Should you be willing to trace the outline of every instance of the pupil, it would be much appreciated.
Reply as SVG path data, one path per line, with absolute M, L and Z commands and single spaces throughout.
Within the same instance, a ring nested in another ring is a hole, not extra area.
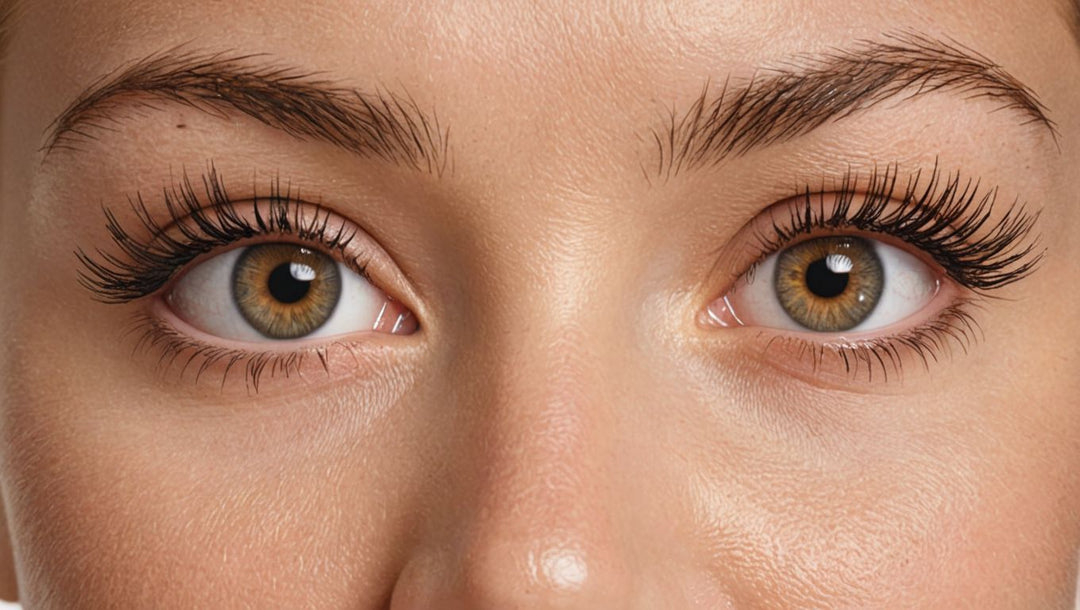
M 811 263 L 807 268 L 805 278 L 807 288 L 816 296 L 823 298 L 833 298 L 842 294 L 848 286 L 849 278 L 849 273 L 835 273 L 829 267 L 826 259 L 822 258 Z
M 279 302 L 286 304 L 292 304 L 298 302 L 306 296 L 310 288 L 310 282 L 297 279 L 291 269 L 291 263 L 287 262 L 277 266 L 270 274 L 267 283 L 270 295 Z

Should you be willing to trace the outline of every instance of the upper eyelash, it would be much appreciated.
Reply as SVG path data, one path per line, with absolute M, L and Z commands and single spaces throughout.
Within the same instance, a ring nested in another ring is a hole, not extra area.
M 168 283 L 176 273 L 196 258 L 240 240 L 263 235 L 288 235 L 319 244 L 331 251 L 344 251 L 355 238 L 358 231 L 344 227 L 329 230 L 331 213 L 318 204 L 305 202 L 288 184 L 283 191 L 279 178 L 271 182 L 269 195 L 250 197 L 252 220 L 240 213 L 237 202 L 231 199 L 216 168 L 211 162 L 202 179 L 204 193 L 209 205 L 204 205 L 186 172 L 177 186 L 164 190 L 164 202 L 170 221 L 163 224 L 153 217 L 139 193 L 129 202 L 140 224 L 150 235 L 146 238 L 136 238 L 123 227 L 111 209 L 104 208 L 108 231 L 122 256 L 95 249 L 96 259 L 80 248 L 75 252 L 80 263 L 79 282 L 93 293 L 98 301 L 113 304 L 130 302 L 155 293 Z M 303 218 L 304 204 L 314 209 L 309 219 Z M 266 212 L 260 210 L 260 204 L 267 208 Z
M 945 177 L 936 161 L 925 185 L 922 170 L 914 172 L 898 197 L 899 169 L 897 164 L 888 165 L 883 172 L 876 169 L 870 173 L 865 191 L 857 189 L 861 177 L 851 171 L 846 172 L 836 188 L 813 191 L 808 186 L 798 195 L 801 201 L 789 208 L 786 220 L 771 219 L 772 236 L 757 232 L 764 257 L 780 249 L 802 234 L 808 234 L 817 229 L 854 229 L 893 236 L 922 251 L 935 260 L 949 277 L 970 290 L 982 294 L 1022 280 L 1037 268 L 1045 253 L 1038 249 L 1038 238 L 1030 237 L 1039 215 L 1028 211 L 1024 205 L 1015 203 L 997 220 L 993 220 L 998 189 L 983 190 L 979 181 L 963 180 L 959 172 Z M 825 206 L 826 195 L 836 196 L 835 202 Z

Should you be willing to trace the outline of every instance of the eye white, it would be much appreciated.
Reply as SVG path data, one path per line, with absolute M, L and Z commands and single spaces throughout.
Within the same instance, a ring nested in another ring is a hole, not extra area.
M 881 263 L 884 280 L 883 291 L 876 305 L 867 318 L 846 333 L 857 333 L 887 327 L 902 321 L 925 307 L 939 291 L 940 283 L 930 267 L 914 256 L 898 248 L 873 239 L 867 239 L 874 249 Z M 788 330 L 812 332 L 792 319 L 783 308 L 777 295 L 774 281 L 779 255 L 779 251 L 762 261 L 752 275 L 738 285 L 730 298 L 734 312 L 744 323 Z M 833 254 L 826 259 L 827 267 L 836 274 L 851 271 L 852 262 L 848 256 Z
M 235 266 L 245 249 L 237 248 L 215 256 L 193 267 L 179 280 L 167 297 L 167 301 L 175 313 L 187 323 L 204 332 L 225 339 L 248 342 L 266 342 L 275 341 L 262 335 L 247 322 L 234 299 L 232 285 Z M 388 297 L 364 278 L 340 263 L 335 263 L 341 280 L 341 293 L 338 303 L 324 324 L 302 339 L 334 336 L 373 329 Z M 306 265 L 293 263 L 290 268 L 292 275 L 303 282 L 314 279 L 314 269 Z

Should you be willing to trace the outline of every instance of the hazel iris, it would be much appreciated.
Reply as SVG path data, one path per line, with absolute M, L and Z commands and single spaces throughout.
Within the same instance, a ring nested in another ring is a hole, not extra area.
M 336 262 L 325 254 L 293 244 L 274 243 L 248 247 L 238 258 L 233 271 L 232 291 L 234 300 L 243 316 L 252 327 L 264 336 L 274 339 L 294 339 L 309 335 L 323 325 L 331 316 L 341 296 L 341 279 Z
M 871 314 L 881 297 L 884 286 L 884 275 L 881 263 L 872 244 L 866 240 L 855 237 L 822 237 L 798 243 L 780 253 L 775 271 L 774 286 L 779 302 L 787 314 L 801 326 L 816 332 L 838 332 L 855 328 Z

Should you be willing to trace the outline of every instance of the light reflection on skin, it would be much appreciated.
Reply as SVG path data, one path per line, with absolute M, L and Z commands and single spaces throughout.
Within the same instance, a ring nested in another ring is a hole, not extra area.
M 528 559 L 529 566 L 534 575 L 535 581 L 541 588 L 550 588 L 560 593 L 573 593 L 584 585 L 588 576 L 588 568 L 583 554 L 574 549 L 553 547 L 538 552 L 530 552 Z

